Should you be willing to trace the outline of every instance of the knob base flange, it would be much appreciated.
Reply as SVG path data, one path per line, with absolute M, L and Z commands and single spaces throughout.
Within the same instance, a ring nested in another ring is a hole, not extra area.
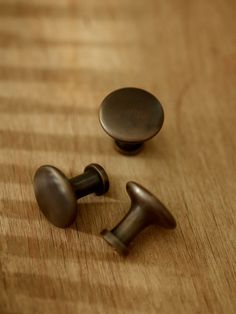
M 143 148 L 143 142 L 137 143 L 132 143 L 119 141 L 115 141 L 115 147 L 118 152 L 125 155 L 135 155 L 139 153 Z
M 112 232 L 107 230 L 108 229 L 104 229 L 101 233 L 102 236 L 110 246 L 112 246 L 119 254 L 124 256 L 128 255 L 129 251 L 128 247 L 123 243 L 120 240 L 120 239 L 115 236 Z

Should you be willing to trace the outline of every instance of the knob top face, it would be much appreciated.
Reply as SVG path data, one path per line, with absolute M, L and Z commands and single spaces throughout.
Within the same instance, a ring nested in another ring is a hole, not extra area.
M 133 206 L 138 205 L 144 212 L 145 210 L 147 214 L 149 214 L 151 219 L 154 219 L 156 223 L 162 227 L 168 229 L 173 229 L 176 227 L 176 223 L 175 219 L 169 211 L 162 203 L 161 201 L 145 188 L 139 184 L 131 181 L 129 183 L 128 181 L 126 188 L 131 200 Z
M 46 165 L 40 167 L 36 172 L 34 179 L 34 185 L 35 195 L 39 206 L 41 210 L 47 218 L 53 224 L 58 227 L 64 228 L 70 225 L 74 220 L 76 215 L 77 209 L 77 204 L 75 194 L 73 190 L 72 186 L 64 174 L 58 169 L 52 166 Z
M 134 143 L 143 142 L 155 136 L 160 130 L 164 121 L 164 111 L 158 99 L 148 92 L 144 90 L 130 87 L 131 88 L 123 88 L 112 92 L 104 99 L 101 105 L 99 115 L 100 122 L 104 130 L 117 141 Z

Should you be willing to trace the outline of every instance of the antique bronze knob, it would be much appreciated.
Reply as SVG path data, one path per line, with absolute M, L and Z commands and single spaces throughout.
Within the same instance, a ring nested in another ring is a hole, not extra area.
M 160 130 L 164 121 L 164 112 L 161 104 L 158 99 L 148 92 L 144 90 L 136 88 L 123 88 L 112 92 L 102 102 L 99 113 L 99 118 L 101 125 L 107 134 L 114 138 L 118 151 L 125 154 L 135 154 L 139 152 L 142 147 L 144 142 L 155 136 Z
M 50 222 L 56 226 L 62 228 L 64 228 L 72 224 L 76 217 L 77 209 L 77 199 L 82 197 L 91 193 L 96 193 L 97 195 L 101 195 L 108 191 L 109 187 L 109 182 L 108 177 L 104 169 L 99 164 L 90 164 L 85 168 L 84 173 L 73 178 L 69 179 L 57 168 L 49 165 L 42 166 L 36 171 L 34 179 L 34 187 L 36 199 L 41 210 Z
M 131 199 L 131 207 L 129 211 L 116 227 L 109 231 L 105 229 L 100 233 L 103 237 L 118 253 L 123 255 L 127 255 L 129 251 L 128 246 L 131 241 L 135 238 L 135 236 L 145 228 L 153 224 L 156 224 L 164 228 L 170 229 L 174 229 L 176 226 L 176 222 L 173 216 L 161 202 L 152 194 L 146 189 L 140 185 L 134 182 L 128 182 L 126 186 L 127 191 Z

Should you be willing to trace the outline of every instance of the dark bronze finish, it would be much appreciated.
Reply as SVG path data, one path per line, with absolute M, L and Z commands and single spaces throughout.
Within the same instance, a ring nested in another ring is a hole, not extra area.
M 101 195 L 107 192 L 109 188 L 109 182 L 108 177 L 104 169 L 99 164 L 90 164 L 85 168 L 84 173 L 68 180 L 65 175 L 57 168 L 49 165 L 42 166 L 36 171 L 34 179 L 34 187 L 36 199 L 41 210 L 50 222 L 56 226 L 61 228 L 65 228 L 72 224 L 76 217 L 77 209 L 77 199 L 78 199 L 91 193 L 96 193 L 97 195 Z
M 112 137 L 115 141 L 117 150 L 125 154 L 136 154 L 141 150 L 143 143 L 156 135 L 160 130 L 164 121 L 164 112 L 161 104 L 157 98 L 145 90 L 129 87 L 131 88 L 123 88 L 112 92 L 102 102 L 99 113 L 99 119 L 102 126 L 106 133 Z
M 174 229 L 176 226 L 176 222 L 173 216 L 163 204 L 151 193 L 146 189 L 140 185 L 134 182 L 127 182 L 126 189 L 131 199 L 131 207 L 129 211 L 116 227 L 109 231 L 105 229 L 100 233 L 103 237 L 118 253 L 123 255 L 127 255 L 129 251 L 128 246 L 131 241 L 135 238 L 137 234 L 150 225 L 155 224 L 167 229 Z

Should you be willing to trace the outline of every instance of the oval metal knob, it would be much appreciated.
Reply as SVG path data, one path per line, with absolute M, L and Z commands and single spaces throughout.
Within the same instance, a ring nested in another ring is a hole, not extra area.
M 161 130 L 164 120 L 164 112 L 161 104 L 157 98 L 148 92 L 142 89 L 129 87 L 116 90 L 109 94 L 103 101 L 100 107 L 99 118 L 101 125 L 107 134 L 111 136 L 115 141 L 118 151 L 125 154 L 135 154 L 139 152 L 142 147 L 144 142 L 155 136 Z
M 121 221 L 110 231 L 106 230 L 106 229 L 101 232 L 101 234 L 106 241 L 119 253 L 123 255 L 127 255 L 129 251 L 128 247 L 130 243 L 136 236 L 139 233 L 145 228 L 151 225 L 155 224 L 167 229 L 174 229 L 176 226 L 176 222 L 174 218 L 167 208 L 150 192 L 146 189 L 137 183 L 131 181 L 126 184 L 127 191 L 131 199 L 131 207 L 129 211 Z
M 73 178 L 69 179 L 58 169 L 56 167 L 48 165 L 41 166 L 36 172 L 34 178 L 34 186 L 35 196 L 40 209 L 51 223 L 58 227 L 63 228 L 67 227 L 73 223 L 76 217 L 77 211 L 77 199 L 82 197 L 91 193 L 96 193 L 97 195 L 101 195 L 107 192 L 109 188 L 109 182 L 108 177 L 104 169 L 99 164 L 90 164 L 84 169 L 84 173 Z

